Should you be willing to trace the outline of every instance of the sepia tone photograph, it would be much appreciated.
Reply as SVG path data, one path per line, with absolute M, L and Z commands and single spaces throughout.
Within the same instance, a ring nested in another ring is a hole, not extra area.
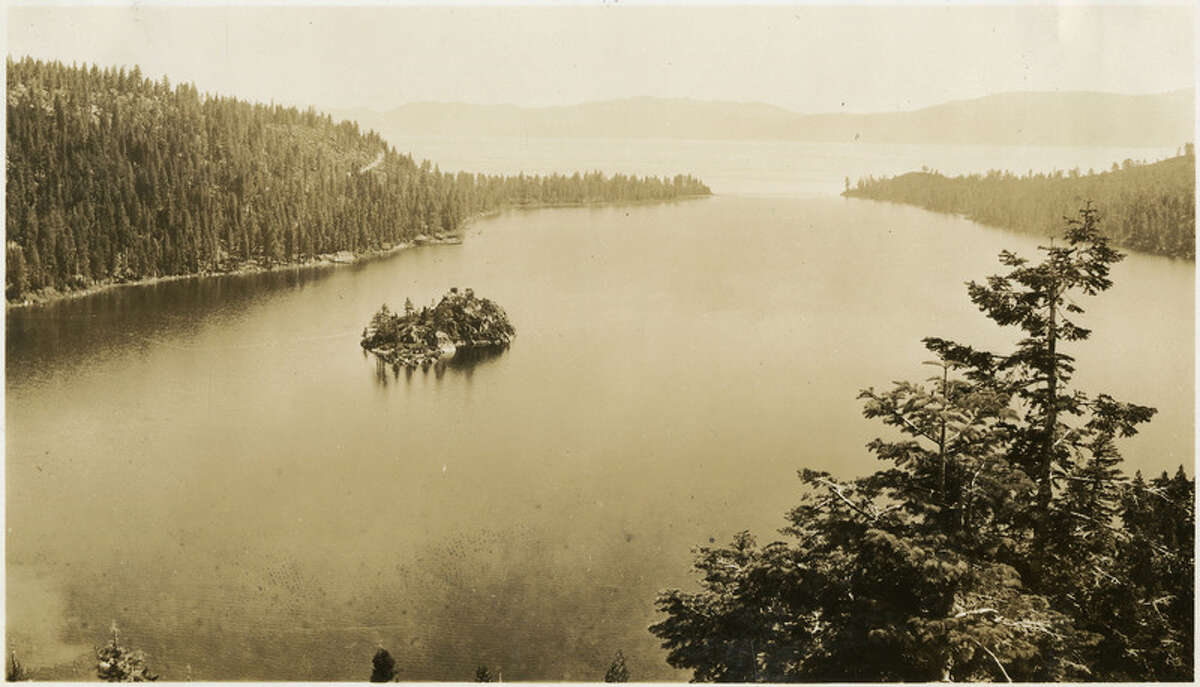
M 115 1 L 6 3 L 3 628 L 6 680 L 73 682 L 1189 682 L 1194 680 L 1196 9 L 1193 3 L 655 3 L 635 1 L 309 4 Z

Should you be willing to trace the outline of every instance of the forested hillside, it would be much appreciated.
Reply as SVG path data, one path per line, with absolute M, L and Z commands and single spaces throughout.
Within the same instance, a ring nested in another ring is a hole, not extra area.
M 1089 199 L 1103 210 L 1105 231 L 1118 245 L 1147 252 L 1189 259 L 1195 259 L 1195 162 L 1193 146 L 1189 143 L 1184 154 L 1155 163 L 1143 164 L 1127 160 L 1102 173 L 1060 172 L 1019 176 L 997 170 L 966 176 L 948 177 L 936 172 L 915 172 L 891 178 L 859 180 L 856 187 L 847 189 L 844 195 L 912 204 L 935 211 L 962 214 L 981 223 L 1045 236 L 1061 226 L 1062 218 Z
M 138 69 L 104 69 L 8 58 L 7 98 L 6 297 L 14 302 L 30 296 L 158 277 L 225 272 L 242 268 L 311 261 L 323 253 L 379 251 L 421 235 L 451 232 L 475 214 L 513 205 L 659 200 L 710 193 L 707 187 L 688 175 L 665 179 L 587 174 L 509 177 L 443 173 L 427 161 L 419 164 L 388 145 L 379 135 L 316 112 L 198 93 L 195 86 L 145 78 Z

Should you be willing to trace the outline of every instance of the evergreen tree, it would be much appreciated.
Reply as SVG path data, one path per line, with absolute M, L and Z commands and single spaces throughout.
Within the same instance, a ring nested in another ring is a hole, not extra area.
M 625 660 L 622 651 L 618 650 L 612 662 L 606 671 L 604 677 L 604 682 L 614 683 L 619 682 L 629 682 L 629 675 Z
M 372 660 L 373 669 L 370 678 L 370 682 L 392 682 L 396 677 L 395 661 L 387 650 L 380 648 L 375 654 Z
M 27 671 L 17 658 L 16 652 L 11 650 L 6 672 L 6 681 L 26 681 L 31 679 Z
M 475 672 L 474 679 L 475 682 L 493 682 L 494 678 L 489 669 L 485 666 L 478 666 Z
M 1010 272 L 967 287 L 972 300 L 999 325 L 1020 327 L 1026 335 L 1009 354 L 999 355 L 940 339 L 926 339 L 937 373 L 921 383 L 899 382 L 887 391 L 864 390 L 864 411 L 899 434 L 867 445 L 886 467 L 848 483 L 823 472 L 802 471 L 805 489 L 783 532 L 793 540 L 758 546 L 748 532 L 737 535 L 730 547 L 700 548 L 694 564 L 702 579 L 700 592 L 665 591 L 657 600 L 664 619 L 650 628 L 667 650 L 670 665 L 691 670 L 697 681 L 869 681 L 1131 679 L 1191 679 L 1193 482 L 1181 473 L 1148 485 L 1138 477 L 1131 485 L 1121 476 L 1116 442 L 1150 419 L 1153 409 L 1067 389 L 1074 364 L 1060 344 L 1083 340 L 1090 333 L 1074 321 L 1083 312 L 1072 295 L 1094 295 L 1110 287 L 1109 266 L 1121 258 L 1098 231 L 1090 204 L 1066 226 L 1065 245 L 1046 247 L 1043 261 L 1035 265 L 1007 252 L 1000 256 Z
M 1104 637 L 1095 655 L 1099 672 L 1114 680 L 1190 682 L 1194 676 L 1194 481 L 1180 469 L 1172 478 L 1165 473 L 1147 482 L 1140 473 L 1125 483 L 1120 495 L 1119 516 L 1122 527 L 1114 533 L 1114 565 L 1100 575 L 1086 611 Z
M 145 656 L 141 650 L 129 649 L 119 644 L 119 632 L 115 623 L 111 626 L 112 636 L 109 643 L 97 649 L 97 675 L 102 681 L 117 682 L 133 682 L 154 681 L 159 677 L 151 673 L 145 663 Z
M 968 376 L 991 387 L 1012 393 L 1024 414 L 1008 451 L 1008 459 L 1034 478 L 1038 487 L 1036 508 L 1032 511 L 1044 539 L 1051 520 L 1051 503 L 1058 478 L 1071 470 L 1080 452 L 1108 455 L 1109 466 L 1120 460 L 1111 439 L 1136 433 L 1135 426 L 1150 419 L 1154 409 L 1119 403 L 1104 395 L 1090 402 L 1083 394 L 1066 389 L 1074 369 L 1074 359 L 1060 348 L 1065 343 L 1086 340 L 1091 332 L 1074 322 L 1084 311 L 1071 296 L 1097 294 L 1111 287 L 1110 267 L 1125 256 L 1110 248 L 1108 239 L 1099 232 L 1097 211 L 1089 204 L 1079 212 L 1079 218 L 1068 219 L 1063 245 L 1042 246 L 1045 258 L 1035 265 L 1005 250 L 999 261 L 1011 270 L 1007 274 L 991 276 L 986 283 L 969 282 L 968 290 L 971 299 L 987 316 L 1001 326 L 1015 326 L 1025 334 L 1013 352 L 1001 356 L 936 338 L 926 339 L 927 347 L 968 370 Z M 1065 419 L 1091 412 L 1094 418 L 1082 427 L 1071 427 Z
M 28 269 L 21 246 L 9 240 L 6 245 L 6 273 L 7 277 L 6 286 L 6 298 L 11 299 L 16 299 L 29 290 L 29 280 Z

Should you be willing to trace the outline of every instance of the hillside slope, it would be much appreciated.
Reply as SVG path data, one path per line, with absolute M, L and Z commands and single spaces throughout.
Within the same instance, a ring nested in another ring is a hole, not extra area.
M 107 284 L 307 262 L 327 253 L 381 251 L 423 235 L 453 232 L 467 217 L 508 205 L 657 200 L 709 193 L 708 187 L 688 175 L 665 179 L 590 174 L 509 177 L 443 173 L 426 161 L 419 165 L 390 146 L 377 134 L 320 113 L 200 94 L 192 85 L 149 80 L 137 70 L 72 67 L 26 59 L 8 62 L 7 104 L 6 297 L 17 302 Z

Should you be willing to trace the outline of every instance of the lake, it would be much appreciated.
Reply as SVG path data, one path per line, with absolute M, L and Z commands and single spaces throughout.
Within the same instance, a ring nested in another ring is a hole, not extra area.
M 1056 148 L 1020 149 L 669 141 L 436 140 L 390 137 L 399 147 L 453 169 L 492 172 L 590 170 L 698 174 L 719 195 L 669 204 L 512 211 L 470 225 L 463 245 L 423 247 L 353 266 L 161 283 L 7 313 L 6 353 L 7 614 L 10 642 L 26 663 L 59 677 L 92 676 L 91 648 L 105 641 L 111 621 L 165 679 L 367 679 L 376 647 L 389 648 L 405 680 L 470 680 L 480 664 L 510 680 L 598 680 L 619 648 L 634 680 L 684 680 L 645 628 L 657 620 L 653 598 L 664 587 L 690 585 L 690 549 L 746 529 L 769 541 L 796 500 L 802 466 L 854 477 L 876 468 L 864 445 L 884 429 L 862 418 L 858 389 L 928 376 L 921 336 L 937 335 L 999 348 L 1013 341 L 971 306 L 962 283 L 999 271 L 994 255 L 1005 247 L 1031 256 L 1038 240 L 905 206 L 839 198 L 844 176 L 905 172 L 924 164 L 947 172 L 1106 167 L 1126 157 L 1156 159 L 1173 151 Z M 1078 387 L 1160 408 L 1141 435 L 1123 444 L 1128 470 L 1167 471 L 1193 461 L 1194 263 L 1134 254 L 1114 269 L 1115 288 L 1083 304 L 1095 339 L 1068 348 L 1079 359 Z M 361 329 L 381 304 L 428 303 L 453 286 L 470 288 L 505 307 L 519 334 L 503 354 L 408 373 L 380 367 L 358 347 Z

